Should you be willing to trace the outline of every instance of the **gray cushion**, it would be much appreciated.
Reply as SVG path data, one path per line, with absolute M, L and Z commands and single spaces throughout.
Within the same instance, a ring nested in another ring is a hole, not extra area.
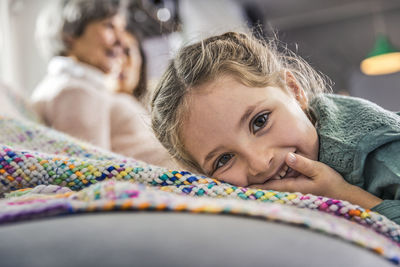
M 0 226 L 0 262 L 2 267 L 29 266 L 35 267 L 56 266 L 66 267 L 79 266 L 245 266 L 393 266 L 390 262 L 368 250 L 337 238 L 292 225 L 239 216 L 158 212 L 113 212 L 67 216 Z

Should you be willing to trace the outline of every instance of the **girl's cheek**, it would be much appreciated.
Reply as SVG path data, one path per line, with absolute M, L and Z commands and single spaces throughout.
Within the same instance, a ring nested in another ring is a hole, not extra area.
M 241 162 L 236 161 L 234 165 L 231 168 L 225 175 L 225 179 L 220 179 L 222 180 L 229 183 L 237 186 L 241 186 L 243 187 L 248 185 L 247 180 L 248 166 L 246 166 Z

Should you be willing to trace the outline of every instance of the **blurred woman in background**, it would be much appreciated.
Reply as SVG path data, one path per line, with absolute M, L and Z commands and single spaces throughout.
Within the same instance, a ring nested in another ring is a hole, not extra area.
M 157 165 L 170 166 L 170 158 L 165 150 L 156 139 L 149 126 L 149 116 L 141 104 L 134 98 L 125 94 L 118 94 L 110 90 L 110 78 L 120 71 L 123 52 L 122 39 L 125 33 L 125 6 L 118 0 L 65 0 L 55 2 L 40 14 L 37 25 L 37 36 L 42 49 L 51 57 L 48 67 L 48 71 L 45 77 L 33 92 L 32 99 L 34 106 L 45 122 L 50 126 L 101 147 Z
M 147 107 L 146 101 L 148 93 L 147 82 L 147 74 L 146 70 L 147 66 L 147 60 L 142 45 L 140 36 L 134 24 L 128 22 L 122 43 L 123 53 L 123 57 L 122 66 L 118 76 L 117 92 L 124 93 L 134 96 L 139 101 Z

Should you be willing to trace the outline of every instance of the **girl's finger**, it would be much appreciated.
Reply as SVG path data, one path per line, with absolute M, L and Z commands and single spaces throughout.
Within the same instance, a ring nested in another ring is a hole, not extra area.
M 293 153 L 288 153 L 286 157 L 286 162 L 289 167 L 310 178 L 314 177 L 318 175 L 319 163 L 319 162 L 311 160 L 307 158 L 297 154 Z

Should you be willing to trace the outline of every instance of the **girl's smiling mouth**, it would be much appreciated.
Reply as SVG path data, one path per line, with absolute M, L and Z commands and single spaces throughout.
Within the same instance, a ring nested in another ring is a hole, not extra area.
M 272 177 L 265 179 L 264 183 L 262 184 L 268 183 L 268 181 L 273 180 L 279 180 L 287 178 L 295 178 L 299 176 L 300 174 L 300 173 L 294 170 L 287 165 L 285 161 L 282 165 L 283 165 Z M 297 151 L 293 152 L 294 153 Z
M 285 162 L 284 165 L 277 174 L 276 174 L 270 178 L 265 181 L 264 183 L 266 183 L 270 180 L 279 180 L 287 178 L 295 178 L 299 176 L 300 174 L 300 173 L 293 169 L 289 167 L 288 166 Z

